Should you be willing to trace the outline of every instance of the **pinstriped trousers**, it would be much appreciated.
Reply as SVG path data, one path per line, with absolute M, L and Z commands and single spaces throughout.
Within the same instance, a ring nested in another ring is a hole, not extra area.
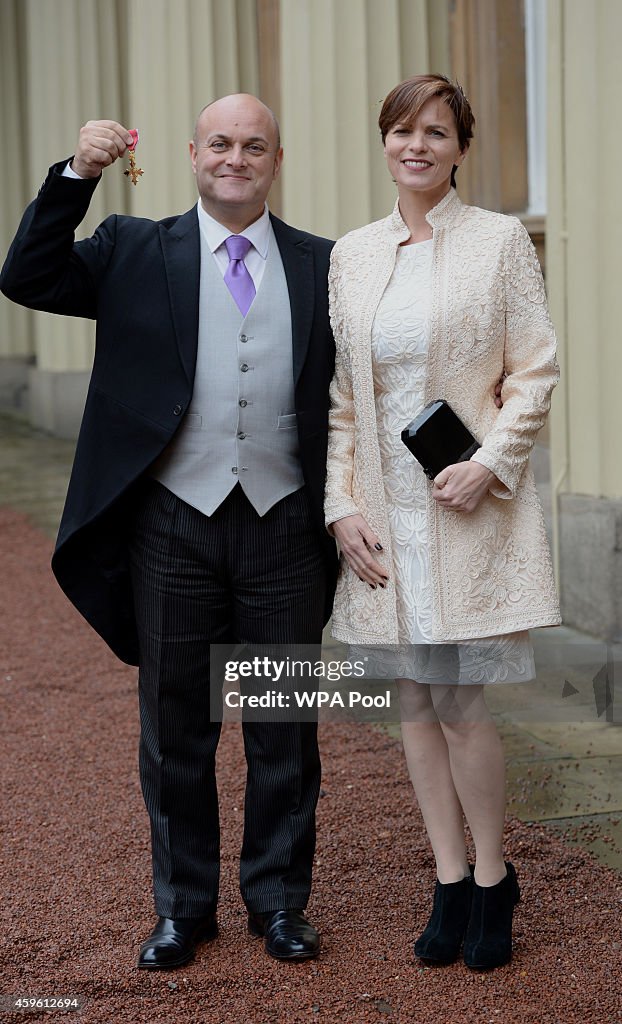
M 140 644 L 139 687 L 141 734 L 139 762 L 142 789 L 151 824 L 153 880 L 156 914 L 168 917 L 200 916 L 216 909 L 219 881 L 219 827 L 215 764 L 221 724 L 210 717 L 210 644 L 319 644 L 321 640 L 326 571 L 305 488 L 287 496 L 260 518 L 238 485 L 210 518 L 202 514 L 155 481 L 148 480 L 138 503 L 130 541 L 133 589 Z M 315 841 L 315 810 L 319 793 L 320 771 L 316 722 L 246 722 L 242 724 L 247 770 L 243 841 L 240 864 L 240 887 L 245 904 L 252 913 L 305 907 L 309 896 Z

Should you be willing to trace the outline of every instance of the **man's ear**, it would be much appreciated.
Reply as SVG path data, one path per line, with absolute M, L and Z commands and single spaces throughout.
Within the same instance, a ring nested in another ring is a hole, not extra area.
M 281 146 L 275 155 L 273 171 L 273 180 L 275 180 L 279 175 L 283 159 L 283 149 Z

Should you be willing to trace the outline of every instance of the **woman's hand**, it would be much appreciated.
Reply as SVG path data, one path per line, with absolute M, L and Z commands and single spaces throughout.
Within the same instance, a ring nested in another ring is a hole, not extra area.
M 448 466 L 435 477 L 432 495 L 440 505 L 451 510 L 470 513 L 474 511 L 488 492 L 491 483 L 496 478 L 494 473 L 479 463 L 470 461 Z
M 376 585 L 384 586 L 388 578 L 386 571 L 376 560 L 371 553 L 372 550 L 381 551 L 382 549 L 379 539 L 369 527 L 362 515 L 354 514 L 343 518 L 332 523 L 332 530 L 349 565 L 363 582 L 366 582 L 375 589 Z

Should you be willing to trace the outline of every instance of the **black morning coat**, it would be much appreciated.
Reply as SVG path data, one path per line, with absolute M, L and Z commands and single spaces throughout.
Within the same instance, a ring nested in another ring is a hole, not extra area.
M 61 176 L 67 160 L 52 167 L 36 198 L 26 210 L 0 275 L 0 288 L 7 297 L 29 308 L 97 320 L 95 358 L 75 458 L 52 564 L 57 580 L 69 599 L 123 661 L 138 664 L 138 647 L 128 567 L 127 525 L 135 486 L 177 431 L 192 397 L 197 347 L 200 258 L 199 223 L 196 209 L 159 221 L 116 215 L 108 217 L 90 238 L 74 243 L 74 230 L 84 218 L 99 178 L 79 181 Z M 337 565 L 335 544 L 324 529 L 323 502 L 327 441 L 328 393 L 334 365 L 334 343 L 328 316 L 327 275 L 332 242 L 294 229 L 272 215 L 271 221 L 282 258 L 291 304 L 295 393 L 301 463 L 327 564 L 329 584 L 324 618 L 330 615 Z

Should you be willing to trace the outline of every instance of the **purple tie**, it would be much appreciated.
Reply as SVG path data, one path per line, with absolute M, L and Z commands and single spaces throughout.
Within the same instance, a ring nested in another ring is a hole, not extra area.
M 255 296 L 256 292 L 252 278 L 244 262 L 244 258 L 250 249 L 251 241 L 242 235 L 231 235 L 225 241 L 229 259 L 229 264 L 224 275 L 224 280 L 243 316 L 246 315 Z

